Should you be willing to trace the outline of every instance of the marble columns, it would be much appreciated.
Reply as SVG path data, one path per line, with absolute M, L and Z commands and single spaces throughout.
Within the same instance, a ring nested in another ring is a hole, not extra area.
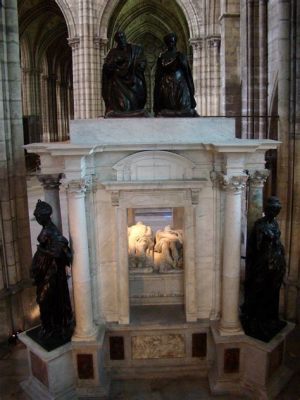
M 96 328 L 93 319 L 91 288 L 91 281 L 89 265 L 89 252 L 85 204 L 85 200 L 86 182 L 82 180 L 75 180 L 67 183 L 67 193 L 70 237 L 71 244 L 73 252 L 73 257 L 72 270 L 76 325 L 72 341 L 85 341 L 94 340 L 96 336 Z
M 247 227 L 248 237 L 256 220 L 262 216 L 263 208 L 263 191 L 264 185 L 269 175 L 270 171 L 266 169 L 262 169 L 264 170 L 259 170 L 251 171 L 249 175 L 249 198 L 248 202 L 249 204 L 248 208 L 247 223 Z
M 52 215 L 52 221 L 62 233 L 62 226 L 61 213 L 60 204 L 59 191 L 60 181 L 62 177 L 62 174 L 42 174 L 38 176 L 38 178 L 42 185 L 44 189 L 44 198 L 46 202 L 50 204 L 53 210 Z
M 241 210 L 242 192 L 246 184 L 247 176 L 245 175 L 230 176 L 226 175 L 221 175 L 221 184 L 225 190 L 225 219 L 224 224 L 223 263 L 222 292 L 222 310 L 220 329 L 221 335 L 241 334 L 242 332 L 239 320 L 239 289 L 240 285 L 241 235 Z

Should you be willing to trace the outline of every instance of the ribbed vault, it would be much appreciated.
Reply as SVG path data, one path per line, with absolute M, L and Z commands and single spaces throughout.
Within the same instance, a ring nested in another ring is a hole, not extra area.
M 147 109 L 152 110 L 152 97 L 156 59 L 165 46 L 162 38 L 169 32 L 176 32 L 178 39 L 177 48 L 186 54 L 191 58 L 189 42 L 190 35 L 189 28 L 184 13 L 178 4 L 173 0 L 166 0 L 162 2 L 158 0 L 123 0 L 118 3 L 113 12 L 109 21 L 107 31 L 108 42 L 110 48 L 114 46 L 113 40 L 115 32 L 120 30 L 125 32 L 129 42 L 136 43 L 143 46 L 147 60 L 146 78 L 147 82 L 148 97 Z
M 19 0 L 19 25 L 21 52 L 22 78 L 23 108 L 25 142 L 65 140 L 68 134 L 68 121 L 72 112 L 72 53 L 67 41 L 68 33 L 68 28 L 63 13 L 54 0 Z

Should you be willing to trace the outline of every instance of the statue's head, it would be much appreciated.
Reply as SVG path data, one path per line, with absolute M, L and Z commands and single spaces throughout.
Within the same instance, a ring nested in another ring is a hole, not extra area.
M 125 33 L 122 31 L 117 31 L 114 36 L 114 39 L 117 44 L 118 47 L 121 48 L 125 48 L 127 44 L 127 41 Z
M 37 203 L 34 211 L 34 215 L 35 217 L 37 222 L 41 225 L 43 225 L 47 222 L 48 222 L 52 213 L 52 207 L 47 203 L 39 199 Z
M 164 41 L 168 49 L 174 49 L 172 48 L 176 47 L 177 39 L 177 37 L 176 33 L 172 32 L 164 36 Z
M 272 196 L 268 198 L 264 208 L 265 216 L 270 219 L 275 218 L 279 213 L 282 207 L 282 206 L 279 199 L 275 196 Z

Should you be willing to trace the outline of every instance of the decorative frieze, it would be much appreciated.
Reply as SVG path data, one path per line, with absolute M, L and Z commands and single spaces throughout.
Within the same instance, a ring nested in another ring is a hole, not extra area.
M 180 358 L 185 357 L 185 344 L 184 335 L 178 334 L 166 334 L 164 335 L 141 335 L 132 337 L 132 359 L 140 359 L 175 358 Z

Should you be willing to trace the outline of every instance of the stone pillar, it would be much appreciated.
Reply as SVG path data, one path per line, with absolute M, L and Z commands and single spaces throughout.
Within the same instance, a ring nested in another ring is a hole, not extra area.
M 97 48 L 98 46 L 99 50 L 99 54 L 98 67 L 100 73 L 99 76 L 99 81 L 100 105 L 100 112 L 99 116 L 104 116 L 105 110 L 105 106 L 104 102 L 102 98 L 102 72 L 103 66 L 107 52 L 107 49 L 108 39 L 104 38 L 95 38 L 94 42 Z
M 268 97 L 268 71 L 267 64 L 268 66 L 267 57 L 267 40 L 268 36 L 267 29 L 267 0 L 259 0 L 259 65 L 259 135 L 258 135 L 260 139 L 267 137 L 268 121 L 267 115 L 268 111 L 267 101 Z
M 78 180 L 68 182 L 67 188 L 70 240 L 73 253 L 72 273 L 73 281 L 73 287 L 75 310 L 76 325 L 74 334 L 72 338 L 73 341 L 84 341 L 95 340 L 96 334 L 96 328 L 94 324 L 93 317 L 91 290 L 91 283 L 89 263 L 89 252 L 85 205 L 86 182 Z
M 49 119 L 49 106 L 48 99 L 49 101 L 48 94 L 48 76 L 46 75 L 42 75 L 41 82 L 41 96 L 43 99 L 43 101 L 41 105 L 41 110 L 42 126 L 43 136 L 42 141 L 45 142 L 50 142 L 50 138 Z
M 73 101 L 74 109 L 74 117 L 75 119 L 79 118 L 80 103 L 79 86 L 79 52 L 80 38 L 76 36 L 77 37 L 68 38 L 68 43 L 72 50 L 72 56 L 73 88 L 73 95 L 74 103 Z
M 220 331 L 221 335 L 228 335 L 241 334 L 242 331 L 239 319 L 239 299 L 240 277 L 241 253 L 241 206 L 242 192 L 246 184 L 247 176 L 243 175 L 233 176 L 221 175 L 221 183 L 226 192 L 225 205 L 225 223 L 223 235 L 224 239 L 223 248 L 223 268 L 221 318 Z
M 192 38 L 191 40 L 190 38 L 190 43 L 193 49 L 193 75 L 195 90 L 195 97 L 197 104 L 196 108 L 197 112 L 201 115 L 202 114 L 201 93 L 201 54 L 203 42 L 204 41 L 200 38 Z
M 269 175 L 269 170 L 265 169 L 261 170 L 257 170 L 250 172 L 249 177 L 249 193 L 247 222 L 247 226 L 248 238 L 251 231 L 256 220 L 262 216 L 263 208 L 263 191 L 264 185 Z
M 230 10 L 226 8 L 219 18 L 221 30 L 221 49 L 220 53 L 221 83 L 221 99 L 220 110 L 222 115 L 235 116 L 240 114 L 240 76 L 232 71 L 239 71 L 239 50 L 238 52 L 240 41 L 240 19 L 239 8 Z
M 44 198 L 46 202 L 50 204 L 53 210 L 52 217 L 53 222 L 62 233 L 62 226 L 61 213 L 60 204 L 59 191 L 60 181 L 62 177 L 62 174 L 44 174 L 37 176 L 42 185 L 44 190 Z
M 220 49 L 221 37 L 210 37 L 208 40 L 208 46 L 210 50 L 211 68 L 210 86 L 211 88 L 211 104 L 210 115 L 215 116 L 220 115 L 220 61 Z
M 48 93 L 49 115 L 49 123 L 50 141 L 58 141 L 58 131 L 57 110 L 57 105 L 56 86 L 56 82 L 57 78 L 55 74 L 52 74 L 48 76 Z

